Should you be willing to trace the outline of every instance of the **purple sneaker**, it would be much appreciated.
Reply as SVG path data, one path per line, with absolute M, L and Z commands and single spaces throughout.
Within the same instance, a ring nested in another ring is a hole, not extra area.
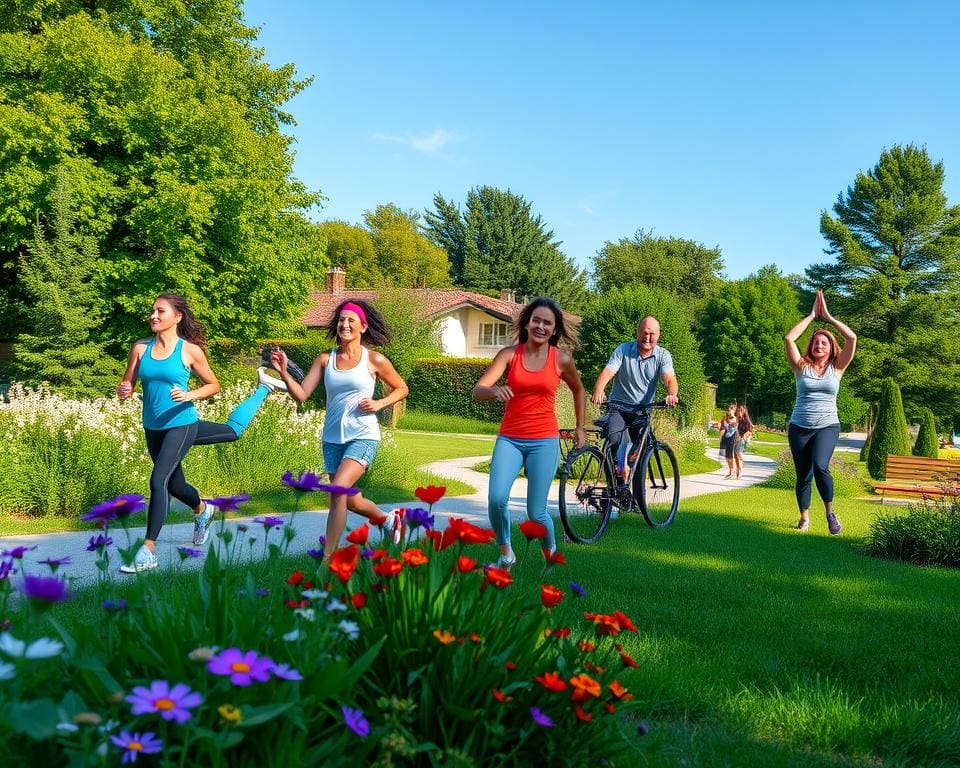
M 833 512 L 829 512 L 826 517 L 830 534 L 833 535 L 839 535 L 842 529 L 841 525 L 836 516 Z

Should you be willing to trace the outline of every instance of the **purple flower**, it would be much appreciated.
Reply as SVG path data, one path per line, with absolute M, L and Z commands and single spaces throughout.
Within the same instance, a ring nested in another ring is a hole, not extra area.
M 167 680 L 155 680 L 150 684 L 150 688 L 139 686 L 134 688 L 131 694 L 125 698 L 132 706 L 132 714 L 137 715 L 151 713 L 159 713 L 163 719 L 169 721 L 174 720 L 180 724 L 186 722 L 191 716 L 189 709 L 197 707 L 204 701 L 199 693 L 191 691 L 187 685 L 179 682 L 171 689 Z
M 362 738 L 364 738 L 369 734 L 370 728 L 369 723 L 361 710 L 356 709 L 352 709 L 346 706 L 341 706 L 341 710 L 344 718 L 345 723 L 349 729 Z
M 322 483 L 317 486 L 317 490 L 331 494 L 338 494 L 350 496 L 355 495 L 359 493 L 359 489 L 332 484 L 324 484 Z
M 230 676 L 231 683 L 236 686 L 249 686 L 253 681 L 264 682 L 269 680 L 271 671 L 275 664 L 269 657 L 262 657 L 252 650 L 245 653 L 236 648 L 228 648 L 210 659 L 207 666 L 209 672 L 216 675 Z
M 33 600 L 48 603 L 60 602 L 70 597 L 66 583 L 62 578 L 29 575 L 25 573 L 23 581 L 19 588 L 25 596 Z
M 237 511 L 240 505 L 246 502 L 250 499 L 250 495 L 245 493 L 232 496 L 220 497 L 206 500 L 222 512 L 230 512 Z
M 71 564 L 71 556 L 66 556 L 61 558 L 49 558 L 39 561 L 39 564 L 45 564 L 51 569 L 51 573 L 55 573 L 59 567 L 65 566 Z
M 275 526 L 280 526 L 284 523 L 283 519 L 275 516 L 260 516 L 254 518 L 254 522 L 262 524 L 266 531 Z
M 426 510 L 422 508 L 414 508 L 406 510 L 405 519 L 406 523 L 410 526 L 411 530 L 421 526 L 428 531 L 433 528 L 435 523 L 435 518 Z
M 270 671 L 273 676 L 277 678 L 289 681 L 298 681 L 303 679 L 302 675 L 295 669 L 286 664 L 275 664 Z
M 0 581 L 4 581 L 12 574 L 16 573 L 16 570 L 13 566 L 12 560 L 9 560 L 0 562 Z
M 362 549 L 359 556 L 363 559 L 369 559 L 373 557 L 374 551 L 372 548 L 367 547 Z
M 188 558 L 199 558 L 203 556 L 203 551 L 201 550 L 183 546 L 178 546 L 177 549 L 180 555 L 182 561 Z
M 587 593 L 585 589 L 580 585 L 576 582 L 570 582 L 570 590 L 574 593 L 579 597 L 586 597 Z
M 307 549 L 307 554 L 311 557 L 317 560 L 322 560 L 324 555 L 323 550 L 321 549 Z
M 35 550 L 39 547 L 35 545 L 30 547 L 24 546 L 18 546 L 8 550 L 4 550 L 0 555 L 3 557 L 9 557 L 13 559 L 22 559 L 26 552 Z
M 126 599 L 122 598 L 114 600 L 107 600 L 102 603 L 102 608 L 108 612 L 119 612 L 125 610 L 128 604 Z
M 116 746 L 125 751 L 120 763 L 125 764 L 135 762 L 138 754 L 154 754 L 162 751 L 163 743 L 151 732 L 140 733 L 136 732 L 132 734 L 124 730 L 118 735 L 111 735 L 111 740 Z
M 649 730 L 649 726 L 646 722 L 642 721 L 637 725 L 637 734 L 640 736 L 644 736 L 648 734 Z
M 110 523 L 117 519 L 124 519 L 130 515 L 143 510 L 145 506 L 143 496 L 139 494 L 124 494 L 100 503 L 91 508 L 89 512 L 82 515 L 81 519 L 88 522 L 93 522 L 105 529 Z
M 554 727 L 554 723 L 549 716 L 544 713 L 543 711 L 536 707 L 531 707 L 530 712 L 532 719 L 540 726 L 546 728 Z
M 270 593 L 269 589 L 260 587 L 255 589 L 255 594 L 261 597 L 267 597 Z
M 319 478 L 315 473 L 306 471 L 302 473 L 296 479 L 289 470 L 282 476 L 282 482 L 298 492 L 312 492 L 320 489 L 320 483 Z
M 318 537 L 318 541 L 321 547 L 321 548 L 325 547 L 326 540 L 326 536 L 325 535 L 321 535 Z
M 86 549 L 91 552 L 100 552 L 107 547 L 113 544 L 113 539 L 105 534 L 98 534 L 98 535 L 90 537 L 88 545 Z

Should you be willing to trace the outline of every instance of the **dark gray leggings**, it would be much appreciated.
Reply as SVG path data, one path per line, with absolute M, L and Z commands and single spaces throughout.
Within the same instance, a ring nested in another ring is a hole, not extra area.
M 796 495 L 798 506 L 801 511 L 808 510 L 811 502 L 811 479 L 815 479 L 818 492 L 825 503 L 833 502 L 834 488 L 832 477 L 829 471 L 829 463 L 839 438 L 840 430 L 839 423 L 816 429 L 806 428 L 790 423 L 788 429 L 788 439 L 797 474 Z
M 201 501 L 198 491 L 186 481 L 181 462 L 191 446 L 230 442 L 238 439 L 238 433 L 227 424 L 199 421 L 192 424 L 163 430 L 144 429 L 147 448 L 154 464 L 150 480 L 150 492 L 147 516 L 147 539 L 156 541 L 165 520 L 171 495 L 193 509 L 199 506 Z

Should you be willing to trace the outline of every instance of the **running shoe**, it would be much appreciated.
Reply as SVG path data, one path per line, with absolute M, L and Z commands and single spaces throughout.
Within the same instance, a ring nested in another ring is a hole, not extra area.
M 120 566 L 119 571 L 125 574 L 133 574 L 155 569 L 158 567 L 158 561 L 154 553 L 149 550 L 145 545 L 142 545 L 138 551 L 132 564 L 128 565 L 125 564 Z
M 287 362 L 287 371 L 298 383 L 303 381 L 305 375 L 302 369 L 288 357 Z M 267 368 L 273 368 L 271 357 L 272 350 L 269 346 L 263 349 L 261 360 L 263 366 Z
M 198 546 L 203 545 L 207 540 L 209 536 L 209 528 L 214 518 L 217 508 L 212 504 L 207 502 L 202 512 L 195 515 L 194 520 L 193 545 Z

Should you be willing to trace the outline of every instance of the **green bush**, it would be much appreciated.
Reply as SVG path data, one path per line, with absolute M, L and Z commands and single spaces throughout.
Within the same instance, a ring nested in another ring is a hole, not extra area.
M 842 386 L 839 391 L 837 401 L 838 417 L 843 429 L 848 430 L 866 423 L 869 412 L 869 404 L 854 394 L 849 386 Z
M 934 415 L 930 408 L 923 407 L 920 413 L 920 429 L 915 443 L 913 449 L 913 455 L 918 457 L 939 458 L 939 444 Z
M 870 448 L 867 458 L 867 466 L 870 477 L 877 479 L 885 479 L 885 464 L 887 455 L 910 455 L 911 449 L 899 385 L 891 378 L 887 378 L 882 384 L 875 425 L 872 436 Z
M 505 404 L 496 400 L 479 403 L 472 399 L 473 387 L 492 360 L 481 358 L 431 358 L 416 361 L 409 378 L 410 394 L 407 401 L 408 408 L 442 414 L 455 414 L 463 417 L 493 422 L 501 422 Z
M 499 424 L 491 422 L 468 418 L 451 414 L 440 414 L 410 409 L 408 408 L 398 423 L 396 428 L 401 429 L 434 432 L 442 432 L 468 434 L 497 434 L 499 430 Z
M 830 461 L 829 467 L 834 483 L 834 490 L 835 498 L 851 498 L 864 494 L 865 486 L 855 465 L 834 457 Z M 791 451 L 788 449 L 780 452 L 777 458 L 775 472 L 762 485 L 766 487 L 788 490 L 795 490 L 797 479 L 796 472 Z
M 864 550 L 872 556 L 906 561 L 923 566 L 933 566 L 960 567 L 960 501 L 954 498 L 949 501 L 910 505 L 904 513 L 902 508 L 895 508 L 888 512 L 881 511 L 871 524 Z
M 660 345 L 669 351 L 673 358 L 682 403 L 679 412 L 681 426 L 703 424 L 706 419 L 706 396 L 704 367 L 697 340 L 691 329 L 691 320 L 681 300 L 667 292 L 654 290 L 642 285 L 632 285 L 626 288 L 613 290 L 596 300 L 585 315 L 579 332 L 582 349 L 577 355 L 577 361 L 588 392 L 617 344 L 636 338 L 636 331 L 639 321 L 648 314 L 657 317 L 661 326 Z M 657 400 L 665 395 L 662 384 L 658 384 Z

